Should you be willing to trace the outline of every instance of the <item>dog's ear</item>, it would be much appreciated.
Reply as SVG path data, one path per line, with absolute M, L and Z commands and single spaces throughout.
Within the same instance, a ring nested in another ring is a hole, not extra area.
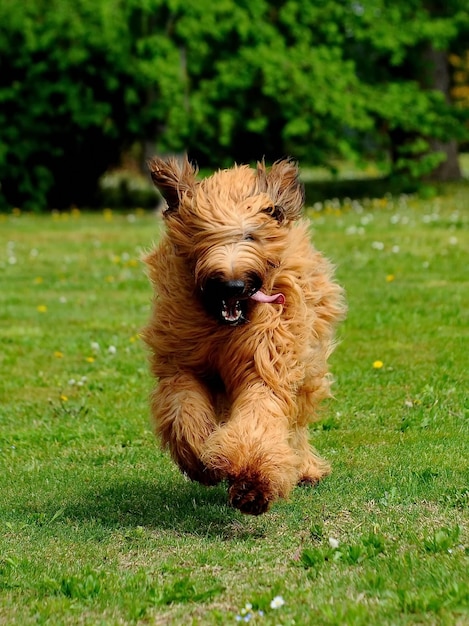
M 165 159 L 156 157 L 148 161 L 148 165 L 153 182 L 161 193 L 167 204 L 167 208 L 164 213 L 176 211 L 184 194 L 191 194 L 196 183 L 197 167 L 191 164 L 186 155 L 182 160 L 172 157 Z
M 273 202 L 274 208 L 273 216 L 280 221 L 295 220 L 300 217 L 304 203 L 304 185 L 300 182 L 299 177 L 298 165 L 293 159 L 287 158 L 275 162 L 267 173 L 263 162 L 257 164 L 257 171 L 260 191 L 265 191 L 271 198 Z

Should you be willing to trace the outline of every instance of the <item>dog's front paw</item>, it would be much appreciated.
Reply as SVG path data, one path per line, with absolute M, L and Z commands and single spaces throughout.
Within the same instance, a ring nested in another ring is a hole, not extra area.
M 229 495 L 230 504 L 234 507 L 238 509 L 243 513 L 253 515 L 259 515 L 265 513 L 275 499 L 274 491 L 268 481 L 257 475 L 248 475 L 240 476 L 235 479 L 230 480 Z

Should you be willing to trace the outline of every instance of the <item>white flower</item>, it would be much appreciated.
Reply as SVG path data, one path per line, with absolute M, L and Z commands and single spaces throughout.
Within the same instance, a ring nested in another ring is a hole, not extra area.
M 108 353 L 112 355 L 116 354 L 117 350 L 115 346 L 111 345 L 108 348 Z
M 330 537 L 328 541 L 329 541 L 329 544 L 332 549 L 337 549 L 339 546 L 339 541 L 336 539 L 332 537 Z
M 374 241 L 371 245 L 373 249 L 377 250 L 381 250 L 380 251 L 384 249 L 384 243 L 380 241 Z
M 281 607 L 285 604 L 285 602 L 282 596 L 275 596 L 272 600 L 270 604 L 270 607 L 273 609 L 277 609 Z

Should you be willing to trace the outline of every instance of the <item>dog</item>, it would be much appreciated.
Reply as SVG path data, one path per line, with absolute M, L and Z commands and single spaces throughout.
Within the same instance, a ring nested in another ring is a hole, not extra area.
M 308 443 L 308 424 L 318 418 L 318 403 L 331 394 L 327 360 L 334 346 L 334 330 L 345 313 L 344 292 L 333 278 L 333 265 L 311 245 L 308 221 L 301 218 L 305 198 L 297 163 L 290 158 L 275 162 L 269 170 L 262 162 L 255 168 L 239 164 L 198 181 L 198 170 L 186 157 L 182 160 L 153 158 L 149 163 L 152 180 L 166 201 L 163 217 L 166 228 L 159 245 L 144 258 L 155 295 L 150 319 L 142 334 L 149 349 L 151 372 L 158 381 L 151 397 L 151 412 L 156 433 L 184 475 L 207 486 L 227 481 L 230 504 L 245 514 L 261 515 L 279 498 L 287 499 L 295 484 L 314 484 L 330 472 L 329 466 Z

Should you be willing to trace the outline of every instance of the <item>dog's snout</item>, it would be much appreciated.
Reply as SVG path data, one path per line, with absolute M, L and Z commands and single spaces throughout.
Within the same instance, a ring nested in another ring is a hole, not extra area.
M 246 284 L 244 280 L 240 279 L 226 279 L 216 277 L 218 278 L 211 278 L 205 282 L 203 290 L 207 295 L 224 299 L 236 299 L 242 297 L 246 290 Z
M 228 297 L 234 298 L 240 296 L 244 293 L 246 286 L 244 280 L 229 280 L 223 283 L 222 289 Z

